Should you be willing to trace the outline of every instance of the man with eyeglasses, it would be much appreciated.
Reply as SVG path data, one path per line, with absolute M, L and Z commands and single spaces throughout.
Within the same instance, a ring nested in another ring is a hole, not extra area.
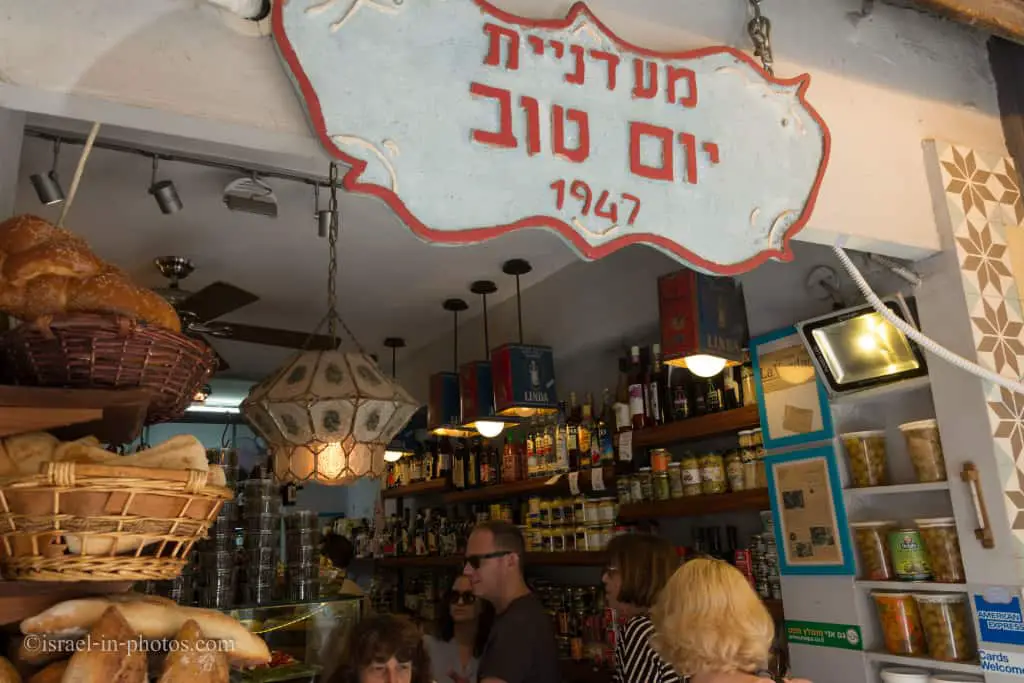
M 496 617 L 479 663 L 478 676 L 480 683 L 560 683 L 557 647 L 552 623 L 542 604 L 525 583 L 522 566 L 525 548 L 523 537 L 518 528 L 505 522 L 492 521 L 477 524 L 468 540 L 463 572 L 470 580 L 474 595 L 491 603 L 495 609 Z

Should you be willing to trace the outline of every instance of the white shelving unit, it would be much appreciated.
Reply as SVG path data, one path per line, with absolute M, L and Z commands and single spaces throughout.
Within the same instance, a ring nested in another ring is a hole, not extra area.
M 937 482 L 913 483 L 857 488 L 848 488 L 843 491 L 847 498 L 854 498 L 881 495 L 887 495 L 941 491 L 948 492 L 951 484 L 947 481 Z
M 951 672 L 980 675 L 983 671 L 980 664 L 972 663 L 949 662 L 909 656 L 894 655 L 883 652 L 865 652 L 867 661 L 883 664 L 892 664 L 902 666 L 927 669 L 933 671 Z
M 940 592 L 963 593 L 968 591 L 966 584 L 959 584 L 928 582 L 875 581 L 858 579 L 853 583 L 860 588 L 868 590 L 886 590 L 896 592 Z

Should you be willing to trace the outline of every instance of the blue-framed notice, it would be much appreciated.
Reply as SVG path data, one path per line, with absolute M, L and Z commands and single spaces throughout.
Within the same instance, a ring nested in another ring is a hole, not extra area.
M 811 356 L 794 327 L 789 327 L 751 339 L 750 352 L 764 445 L 769 451 L 829 440 L 833 437 L 833 428 L 826 389 L 818 378 Z
M 788 575 L 854 575 L 855 563 L 840 477 L 832 444 L 795 451 L 765 457 L 767 478 L 779 558 L 780 574 Z

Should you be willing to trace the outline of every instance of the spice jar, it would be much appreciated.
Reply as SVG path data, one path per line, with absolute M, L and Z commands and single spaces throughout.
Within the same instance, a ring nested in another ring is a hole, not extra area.
M 964 583 L 966 579 L 954 517 L 942 518 L 919 519 L 915 520 L 928 557 L 934 581 L 942 583 Z
M 667 470 L 657 471 L 653 472 L 652 487 L 654 500 L 659 501 L 665 501 L 671 498 L 669 475 Z
M 650 467 L 641 467 L 635 479 L 639 482 L 641 500 L 645 502 L 653 501 L 653 490 L 652 473 Z
M 603 525 L 614 522 L 616 517 L 616 510 L 615 499 L 610 497 L 602 498 L 598 501 L 599 510 L 598 517 L 598 522 Z
M 745 479 L 743 465 L 739 451 L 735 450 L 730 450 L 725 454 L 724 463 L 729 490 L 737 492 L 745 490 Z
M 894 579 L 895 575 L 893 569 L 888 542 L 888 535 L 896 526 L 895 522 L 888 521 L 864 522 L 851 524 L 860 561 L 862 577 L 868 580 L 884 581 Z
M 752 435 L 752 430 L 743 430 L 738 432 L 738 438 L 740 449 L 751 448 L 753 444 Z
M 963 661 L 973 659 L 976 655 L 976 647 L 971 629 L 971 620 L 966 594 L 921 593 L 914 596 L 919 613 L 929 654 L 934 659 L 944 661 Z
M 929 419 L 903 424 L 899 427 L 905 440 L 908 452 L 919 482 L 930 482 L 945 481 L 947 477 L 946 468 L 936 419 Z
M 671 454 L 665 449 L 657 448 L 651 450 L 650 454 L 652 470 L 654 472 L 667 472 L 668 465 L 671 460 Z
M 721 454 L 712 452 L 700 456 L 701 493 L 706 494 L 711 494 L 724 493 L 726 490 L 726 480 L 724 460 Z
M 620 504 L 628 504 L 632 502 L 631 491 L 631 479 L 629 475 L 621 475 L 616 478 L 616 486 L 617 496 Z
M 672 499 L 680 498 L 684 496 L 683 487 L 683 478 L 681 462 L 674 462 L 669 464 L 669 471 L 670 494 Z
M 639 503 L 644 502 L 641 480 L 639 474 L 635 474 L 630 477 L 630 498 L 632 503 Z
M 926 653 L 926 646 L 918 609 L 912 596 L 908 593 L 896 593 L 872 592 L 878 610 L 885 648 L 890 654 L 922 656 Z
M 701 480 L 700 461 L 694 453 L 687 452 L 683 457 L 680 463 L 682 472 L 683 496 L 693 496 L 700 495 L 702 491 Z
M 886 451 L 884 431 L 865 431 L 840 435 L 849 459 L 852 486 L 858 488 L 884 485 L 888 483 L 886 464 Z

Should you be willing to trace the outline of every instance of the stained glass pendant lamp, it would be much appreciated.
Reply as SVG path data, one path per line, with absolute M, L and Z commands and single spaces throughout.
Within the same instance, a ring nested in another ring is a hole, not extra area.
M 525 418 L 556 413 L 558 405 L 554 371 L 553 354 L 551 347 L 525 344 L 523 339 L 523 325 L 520 277 L 532 271 L 531 265 L 523 259 L 512 259 L 503 264 L 503 272 L 515 277 L 519 343 L 506 344 L 494 350 L 491 355 L 491 363 L 494 386 L 495 414 L 504 417 Z
M 272 450 L 274 474 L 283 482 L 312 482 L 330 485 L 345 485 L 365 477 L 379 477 L 384 472 L 386 447 L 408 422 L 419 405 L 401 385 L 381 372 L 373 358 L 365 352 L 337 311 L 336 298 L 338 216 L 337 201 L 338 173 L 336 164 L 332 163 L 330 169 L 330 205 L 328 296 L 328 312 L 314 331 L 315 336 L 326 322 L 330 336 L 338 342 L 331 350 L 301 351 L 269 377 L 252 388 L 240 410 Z M 355 347 L 355 352 L 341 351 L 337 332 L 339 322 Z
M 484 360 L 472 361 L 460 366 L 460 385 L 463 427 L 475 430 L 487 438 L 495 438 L 501 434 L 507 423 L 515 423 L 516 419 L 495 415 L 494 410 L 494 392 L 491 362 L 488 358 L 490 353 L 487 300 L 487 296 L 496 292 L 497 288 L 494 282 L 483 280 L 472 283 L 469 291 L 481 296 L 484 339 Z
M 468 309 L 467 303 L 461 299 L 448 299 L 442 304 L 445 310 L 452 313 L 454 322 L 453 351 L 453 371 L 434 373 L 429 380 L 428 419 L 428 429 L 433 435 L 463 438 L 477 435 L 476 429 L 463 427 L 461 400 L 458 369 L 459 351 L 458 339 L 459 335 L 459 313 Z

